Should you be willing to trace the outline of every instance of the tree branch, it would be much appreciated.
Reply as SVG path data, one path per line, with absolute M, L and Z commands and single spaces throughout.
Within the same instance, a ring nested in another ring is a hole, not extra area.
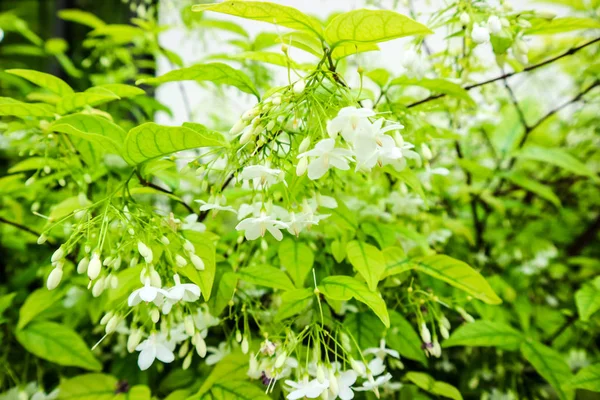
M 0 223 L 2 223 L 10 225 L 18 229 L 28 233 L 38 238 L 42 235 L 38 232 L 33 229 L 30 228 L 17 222 L 6 219 L 4 217 L 0 217 Z M 48 246 L 53 244 L 47 241 Z
M 550 64 L 560 59 L 574 54 L 590 45 L 600 41 L 600 37 L 599 37 L 576 47 L 574 47 L 559 55 L 539 63 L 527 67 L 520 71 L 515 71 L 501 75 L 497 77 L 463 87 L 466 90 L 470 90 L 487 84 L 506 79 L 513 76 L 524 72 L 528 72 Z M 408 109 L 446 96 L 448 94 L 442 93 L 434 95 L 410 104 L 406 106 Z
M 149 187 L 166 194 L 171 195 L 176 197 L 174 193 L 171 191 L 163 188 L 143 178 L 136 168 L 135 173 L 140 183 L 144 186 Z M 176 198 L 175 200 L 187 209 L 191 214 L 195 213 L 194 209 L 188 204 L 180 198 Z

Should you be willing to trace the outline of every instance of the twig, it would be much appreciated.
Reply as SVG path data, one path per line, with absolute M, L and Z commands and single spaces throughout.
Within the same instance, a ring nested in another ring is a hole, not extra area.
M 14 227 L 30 234 L 37 237 L 38 239 L 41 235 L 42 234 L 26 226 L 16 222 L 0 217 L 0 223 L 2 223 L 10 225 Z M 49 246 L 52 243 L 47 242 Z
M 172 191 L 165 189 L 145 179 L 142 176 L 136 168 L 135 173 L 140 183 L 144 186 L 149 187 L 166 194 L 171 195 L 176 197 L 175 200 L 187 209 L 191 213 L 195 213 L 194 209 L 188 204 L 184 201 L 176 196 Z
M 586 47 L 600 41 L 600 37 L 597 38 L 577 47 L 575 47 L 559 55 L 539 63 L 527 67 L 520 71 L 515 71 L 501 75 L 497 77 L 463 87 L 466 91 L 491 83 L 501 80 L 503 80 L 518 74 L 531 71 L 549 64 L 562 58 L 572 55 Z M 447 96 L 444 92 L 439 94 L 433 95 L 426 98 L 410 104 L 405 107 L 410 108 Z

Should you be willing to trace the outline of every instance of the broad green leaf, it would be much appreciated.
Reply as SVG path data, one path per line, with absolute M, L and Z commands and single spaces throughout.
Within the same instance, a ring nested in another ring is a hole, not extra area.
M 413 327 L 402 315 L 392 309 L 389 314 L 390 316 L 390 328 L 387 332 L 386 341 L 388 347 L 397 351 L 403 357 L 420 362 L 425 366 L 427 366 L 427 358 L 421 346 L 421 339 Z
M 591 316 L 600 309 L 600 277 L 591 282 L 583 285 L 575 294 L 575 301 L 580 318 L 583 321 L 588 321 Z
M 125 141 L 126 133 L 122 128 L 110 121 L 102 117 L 89 114 L 78 113 L 63 117 L 52 123 L 49 128 L 54 131 L 72 135 L 99 145 L 105 150 L 110 153 L 122 155 L 122 143 Z
M 12 69 L 4 71 L 21 77 L 43 88 L 45 88 L 61 96 L 69 95 L 74 93 L 73 89 L 65 82 L 61 79 L 52 75 L 34 70 L 18 69 Z
M 210 390 L 214 385 L 232 380 L 240 380 L 246 378 L 249 360 L 248 356 L 240 353 L 232 353 L 217 363 L 211 372 L 201 385 L 197 393 L 191 398 L 200 398 Z
M 13 292 L 14 293 L 11 293 L 0 296 L 0 317 L 1 317 L 5 310 L 11 305 L 13 300 L 17 293 Z
M 203 127 L 203 130 L 194 129 L 184 126 L 180 127 L 164 126 L 156 124 L 152 122 L 148 122 L 130 130 L 127 134 L 124 145 L 124 157 L 129 164 L 138 164 L 154 158 L 161 157 L 178 151 L 202 147 L 219 146 L 226 146 L 225 140 L 221 134 Z
M 321 24 L 316 18 L 309 16 L 294 8 L 269 2 L 251 1 L 227 1 L 222 3 L 212 4 L 196 5 L 192 7 L 192 11 L 210 11 L 222 13 L 240 17 L 247 19 L 262 21 L 278 25 L 297 30 L 310 32 L 314 34 L 318 37 L 322 37 L 322 28 Z
M 109 91 L 104 91 L 100 92 L 87 89 L 89 90 L 64 96 L 57 105 L 57 112 L 60 114 L 66 114 L 74 110 L 88 106 L 93 107 L 119 99 L 120 97 Z
M 312 303 L 313 290 L 307 288 L 305 289 L 299 289 L 287 291 L 281 295 L 281 303 L 274 318 L 278 321 L 295 316 L 303 312 Z
M 420 180 L 416 174 L 411 169 L 407 168 L 401 171 L 397 171 L 392 168 L 387 168 L 386 172 L 399 179 L 405 183 L 413 190 L 427 203 L 427 199 Z
M 385 260 L 382 252 L 375 247 L 366 243 L 358 241 L 350 241 L 346 247 L 347 257 L 349 261 L 356 270 L 365 280 L 370 290 L 375 291 L 377 288 L 378 283 L 385 270 Z
M 583 389 L 595 392 L 600 392 L 600 363 L 582 368 L 575 376 L 564 385 L 565 389 Z
M 152 397 L 151 392 L 149 387 L 144 385 L 136 385 L 132 387 L 126 392 L 122 392 L 114 396 L 113 400 L 151 400 Z
M 361 312 L 357 313 L 352 313 L 346 316 L 343 323 L 343 326 L 347 331 L 351 335 L 358 345 L 358 349 L 353 346 L 355 353 L 366 350 L 366 349 L 379 347 L 380 341 L 383 337 L 385 328 L 379 319 L 373 314 L 369 312 Z
M 360 227 L 363 232 L 374 239 L 377 243 L 380 248 L 390 247 L 397 243 L 397 233 L 394 226 L 390 224 L 370 221 L 366 221 L 361 224 Z
M 266 51 L 248 51 L 237 54 L 231 55 L 227 54 L 214 57 L 217 58 L 240 61 L 253 61 L 289 68 L 300 70 L 306 70 L 312 68 L 312 66 L 299 64 L 284 55 L 285 54 Z
M 233 271 L 228 271 L 221 275 L 216 284 L 217 290 L 216 294 L 211 299 L 210 307 L 211 311 L 214 315 L 219 315 L 232 299 L 235 292 L 238 281 L 237 273 L 236 275 Z
M 428 374 L 417 372 L 408 372 L 404 377 L 422 389 L 435 395 L 453 399 L 456 400 L 462 400 L 462 396 L 458 390 L 453 386 L 445 382 L 437 381 Z
M 386 305 L 379 292 L 372 291 L 358 280 L 352 277 L 346 276 L 329 276 L 322 280 L 318 287 L 321 293 L 332 300 L 345 301 L 349 300 L 353 298 L 365 304 L 374 311 L 375 314 L 379 317 L 386 327 L 390 327 L 390 321 Z
M 452 333 L 450 337 L 442 343 L 442 347 L 463 346 L 482 346 L 486 347 L 493 346 L 511 350 L 517 350 L 524 339 L 523 335 L 519 332 L 511 327 L 500 322 L 483 320 L 479 320 L 472 323 L 467 323 L 462 325 Z
M 385 261 L 385 270 L 380 278 L 387 278 L 388 276 L 397 275 L 410 270 L 414 267 L 410 263 L 411 259 L 407 257 L 403 250 L 399 247 L 388 247 L 383 250 L 383 257 Z
M 36 290 L 28 296 L 24 303 L 19 310 L 19 320 L 17 325 L 17 329 L 21 329 L 24 327 L 36 317 L 51 307 L 61 299 L 63 295 L 63 291 L 56 289 L 58 290 L 48 291 L 45 287 Z
M 547 200 L 553 204 L 557 207 L 561 206 L 560 200 L 549 186 L 542 184 L 535 180 L 530 179 L 523 175 L 516 172 L 509 173 L 503 174 L 501 175 L 518 186 L 519 186 L 532 193 L 537 195 L 542 198 Z
M 194 283 L 199 286 L 205 301 L 209 300 L 211 295 L 216 272 L 216 248 L 213 242 L 202 233 L 190 231 L 185 231 L 184 236 L 195 246 L 196 255 L 200 257 L 204 263 L 205 269 L 199 272 L 190 262 L 185 267 L 180 269 L 181 273 L 187 277 Z
M 266 265 L 256 265 L 254 266 L 239 269 L 237 273 L 240 279 L 257 285 L 286 290 L 292 290 L 295 288 L 289 277 L 281 269 Z
M 402 77 L 396 78 L 390 81 L 389 86 L 393 86 L 397 85 L 402 86 L 417 86 L 425 88 L 435 93 L 442 93 L 451 96 L 453 96 L 466 101 L 470 106 L 475 104 L 468 91 L 457 84 L 444 79 L 438 78 L 433 79 L 427 78 L 418 79 L 405 77 Z
M 445 255 L 434 255 L 420 258 L 413 259 L 412 266 L 417 270 L 444 281 L 468 293 L 474 297 L 488 304 L 499 304 L 503 301 L 498 297 L 484 277 L 464 262 L 457 260 Z
M 147 33 L 142 29 L 135 26 L 124 24 L 106 24 L 98 27 L 88 34 L 91 36 L 105 36 L 111 40 L 115 44 L 126 44 L 144 36 Z M 88 44 L 84 42 L 84 47 L 93 46 Z
M 102 369 L 102 364 L 97 360 L 81 337 L 69 327 L 54 322 L 46 321 L 33 321 L 23 329 L 16 331 L 16 335 L 17 339 L 26 350 L 39 357 L 60 365 L 67 366 L 75 366 L 94 371 L 98 371 Z
M 333 59 L 337 60 L 360 53 L 372 51 L 376 51 L 380 50 L 379 46 L 374 43 L 344 43 L 337 46 L 332 50 L 331 55 Z
M 113 83 L 115 84 L 107 84 L 95 86 L 85 91 L 87 92 L 100 94 L 115 95 L 121 99 L 128 98 L 146 94 L 143 89 L 134 86 L 123 84 Z
M 179 81 L 186 81 L 190 80 L 199 82 L 202 81 L 210 81 L 219 85 L 228 85 L 236 87 L 244 92 L 252 94 L 259 98 L 261 96 L 250 79 L 245 73 L 226 64 L 220 63 L 208 63 L 204 64 L 199 64 L 189 67 L 171 71 L 158 77 L 139 80 L 136 84 L 144 84 L 157 85 L 168 82 Z
M 551 20 L 540 20 L 533 23 L 531 28 L 527 29 L 525 32 L 526 35 L 537 35 L 554 34 L 587 29 L 600 29 L 600 23 L 597 19 L 581 17 L 564 17 L 560 18 L 555 18 Z
M 51 118 L 55 116 L 55 112 L 53 107 L 47 104 L 39 103 L 27 103 L 15 100 L 10 98 L 0 97 L 0 116 L 30 117 Z
M 279 43 L 283 43 L 290 46 L 303 50 L 319 58 L 323 58 L 323 50 L 321 42 L 313 35 L 305 32 L 299 31 L 286 33 L 277 37 L 276 40 Z
M 378 43 L 402 37 L 416 35 L 424 35 L 432 33 L 427 27 L 401 14 L 388 10 L 374 10 L 360 9 L 340 14 L 333 18 L 325 29 L 325 38 L 328 43 L 334 47 L 344 42 L 361 43 Z
M 379 86 L 383 87 L 387 84 L 390 79 L 390 72 L 385 69 L 381 68 L 377 68 L 370 71 L 365 74 L 366 76 Z
M 307 245 L 294 239 L 286 239 L 279 245 L 278 253 L 281 265 L 285 268 L 297 287 L 303 287 L 307 276 L 311 270 L 314 262 L 314 255 L 312 249 Z
M 203 18 L 197 21 L 198 26 L 209 28 L 213 28 L 220 29 L 235 33 L 244 37 L 248 38 L 249 36 L 246 30 L 236 23 L 231 21 L 221 20 Z M 203 15 L 201 14 L 194 14 L 197 15 Z
M 580 161 L 565 150 L 561 148 L 550 148 L 530 145 L 525 147 L 516 153 L 516 156 L 520 159 L 534 160 L 560 167 L 577 175 L 589 176 L 597 180 L 598 179 L 594 171 L 593 171 Z
M 569 381 L 572 377 L 570 369 L 561 354 L 539 342 L 533 341 L 524 341 L 521 345 L 521 351 L 525 359 L 530 362 L 537 372 L 555 389 L 558 396 L 561 400 L 566 400 L 573 399 L 575 393 L 570 389 L 565 389 L 561 386 Z
M 106 24 L 102 20 L 92 13 L 77 9 L 64 9 L 58 11 L 58 15 L 61 19 L 74 22 L 94 28 L 98 28 L 103 26 Z
M 264 389 L 248 381 L 241 381 L 227 380 L 214 385 L 211 390 L 212 399 L 217 400 L 271 400 L 271 397 L 266 394 Z
M 53 170 L 58 170 L 66 168 L 68 166 L 63 162 L 64 161 L 46 157 L 30 157 L 32 158 L 27 158 L 13 165 L 8 171 L 10 173 L 14 173 L 33 170 L 39 170 L 45 167 L 45 166 L 49 166 Z
M 69 400 L 110 400 L 114 399 L 118 383 L 118 379 L 112 376 L 104 374 L 84 374 L 68 379 L 62 381 L 59 386 L 60 399 Z

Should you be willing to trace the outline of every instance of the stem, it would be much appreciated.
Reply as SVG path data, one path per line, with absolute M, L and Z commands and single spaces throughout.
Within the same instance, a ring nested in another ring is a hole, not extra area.
M 2 223 L 10 225 L 14 227 L 30 234 L 39 238 L 42 234 L 26 226 L 16 222 L 0 217 L 0 223 Z M 49 245 L 53 245 L 47 241 L 46 243 Z
M 135 173 L 140 183 L 144 186 L 149 187 L 166 194 L 175 196 L 173 192 L 169 190 L 163 188 L 143 178 L 136 168 Z M 195 213 L 194 209 L 188 204 L 181 199 L 177 198 L 175 200 L 187 209 L 191 214 Z

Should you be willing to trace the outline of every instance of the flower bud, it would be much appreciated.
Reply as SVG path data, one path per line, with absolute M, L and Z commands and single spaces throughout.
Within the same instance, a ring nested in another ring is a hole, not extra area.
M 159 287 L 159 289 L 162 285 L 161 279 L 160 276 L 156 270 L 153 269 L 155 268 L 151 268 L 149 275 L 150 275 L 150 279 L 152 286 Z
M 145 260 L 148 264 L 152 263 L 153 258 L 153 254 L 151 249 L 142 242 L 140 240 L 137 245 L 139 253 Z
M 114 313 L 111 311 L 109 311 L 102 317 L 100 321 L 100 325 L 106 325 L 111 318 L 113 317 Z
M 297 176 L 301 176 L 305 174 L 308 166 L 308 161 L 307 157 L 302 157 L 298 162 L 297 166 L 296 167 L 296 174 Z
M 465 26 L 469 24 L 470 22 L 470 17 L 468 13 L 464 12 L 462 12 L 459 18 L 462 25 Z
M 275 120 L 271 120 L 266 126 L 266 130 L 271 131 L 274 129 L 276 123 Z
M 306 85 L 305 81 L 302 79 L 301 79 L 294 84 L 292 89 L 293 89 L 294 94 L 299 95 L 303 93 L 305 89 Z
M 529 47 L 527 43 L 523 40 L 521 39 L 517 39 L 515 43 L 516 47 L 520 53 L 527 54 L 529 51 Z
M 281 368 L 284 364 L 286 361 L 287 357 L 287 353 L 284 351 L 277 357 L 275 361 L 274 368 Z
M 102 293 L 104 289 L 104 283 L 105 279 L 101 277 L 95 283 L 92 288 L 92 293 L 93 297 L 99 297 Z
M 117 326 L 120 321 L 120 319 L 118 315 L 113 315 L 107 323 L 105 329 L 106 334 L 108 334 L 112 333 L 116 330 Z
M 175 259 L 177 266 L 181 267 L 185 267 L 187 264 L 187 260 L 182 256 L 178 254 L 175 257 Z
M 422 322 L 421 325 L 420 334 L 422 339 L 424 343 L 431 343 L 431 334 L 425 322 Z
M 117 276 L 111 274 L 110 279 L 107 283 L 107 286 L 110 286 L 110 288 L 115 289 L 118 287 L 119 282 Z
M 188 353 L 189 349 L 189 341 L 186 340 L 180 347 L 178 352 L 178 356 L 181 358 L 185 356 Z
M 241 119 L 244 121 L 249 121 L 251 120 L 259 114 L 260 110 L 256 107 L 249 110 L 248 110 L 243 114 Z
M 184 325 L 186 333 L 190 336 L 193 336 L 195 332 L 195 329 L 193 317 L 191 315 L 187 315 L 184 319 Z
M 236 135 L 242 132 L 247 125 L 247 122 L 242 119 L 240 119 L 233 125 L 229 132 L 232 135 Z
M 438 341 L 436 340 L 435 340 L 431 349 L 431 354 L 437 358 L 439 358 L 440 357 L 442 352 L 441 347 Z
M 333 368 L 329 368 L 328 371 L 328 378 L 330 386 L 330 390 L 332 394 L 337 395 L 339 394 L 339 387 L 337 383 L 337 379 L 334 372 Z
M 488 42 L 490 39 L 489 31 L 484 27 L 478 24 L 475 24 L 472 29 L 471 36 L 472 40 L 477 44 L 482 44 Z
M 272 95 L 272 104 L 276 105 L 280 105 L 282 101 L 282 98 L 280 94 L 279 93 Z
M 134 329 L 128 338 L 127 343 L 127 349 L 129 353 L 133 353 L 138 345 L 142 337 L 142 332 L 138 329 Z
M 364 364 L 362 363 L 357 362 L 356 360 L 350 357 L 350 363 L 351 367 L 358 375 L 362 377 L 363 376 L 366 374 L 366 368 Z
M 183 362 L 182 364 L 182 368 L 183 370 L 187 370 L 190 367 L 193 355 L 193 354 L 191 351 L 186 357 Z
M 94 253 L 90 262 L 87 268 L 87 273 L 90 280 L 94 280 L 99 276 L 101 269 L 101 262 L 100 257 L 98 253 Z
M 325 374 L 325 370 L 322 364 L 320 363 L 318 363 L 316 371 L 316 377 L 319 383 L 323 384 L 325 382 L 326 378 Z
M 45 234 L 43 233 L 38 237 L 37 242 L 37 244 L 40 245 L 46 242 L 48 238 L 49 237 Z
M 162 236 L 160 240 L 165 246 L 168 246 L 170 244 L 170 240 L 165 236 Z
M 240 144 L 243 145 L 247 143 L 251 140 L 254 135 L 254 129 L 247 129 L 241 136 L 239 142 L 240 140 Z
M 56 288 L 59 284 L 61 281 L 63 273 L 62 268 L 57 267 L 52 270 L 49 275 L 47 281 L 47 286 L 48 290 L 52 290 Z
M 197 270 L 203 270 L 206 268 L 205 267 L 204 263 L 200 257 L 195 254 L 190 255 L 190 257 L 192 263 Z
M 184 250 L 185 250 L 189 253 L 195 253 L 195 248 L 193 244 L 188 240 L 185 240 L 184 245 L 183 243 Z
M 83 175 L 83 176 L 85 183 L 89 184 L 92 183 L 92 177 L 88 174 L 87 173 Z
M 425 159 L 430 160 L 433 158 L 433 155 L 429 147 L 424 143 L 422 143 L 421 146 L 421 151 Z
M 247 354 L 249 350 L 249 342 L 247 336 L 244 336 L 241 343 L 241 349 L 243 354 Z
M 349 336 L 345 333 L 343 331 L 340 335 L 340 339 L 342 347 L 348 352 L 351 352 L 352 348 Z
M 197 354 L 203 359 L 206 355 L 207 349 L 206 344 L 204 340 L 199 332 L 197 332 L 194 337 L 195 346 Z
M 500 33 L 502 29 L 502 25 L 500 20 L 497 16 L 493 15 L 491 16 L 490 16 L 487 22 L 487 25 L 489 30 L 492 34 L 496 34 Z
M 523 19 L 519 19 L 518 21 L 518 25 L 522 28 L 526 29 L 531 28 L 532 25 L 531 24 L 528 20 Z
M 152 309 L 150 313 L 150 315 L 152 322 L 156 324 L 159 321 L 160 317 L 160 313 L 158 309 Z
M 237 330 L 236 331 L 235 335 L 235 339 L 239 344 L 242 340 L 242 335 L 239 329 Z
M 445 339 L 448 339 L 449 335 L 449 331 L 448 330 L 445 326 L 441 325 L 440 324 L 439 328 L 441 336 Z
M 64 249 L 65 248 L 61 245 L 53 254 L 51 258 L 51 262 L 54 263 L 64 258 L 65 253 Z

